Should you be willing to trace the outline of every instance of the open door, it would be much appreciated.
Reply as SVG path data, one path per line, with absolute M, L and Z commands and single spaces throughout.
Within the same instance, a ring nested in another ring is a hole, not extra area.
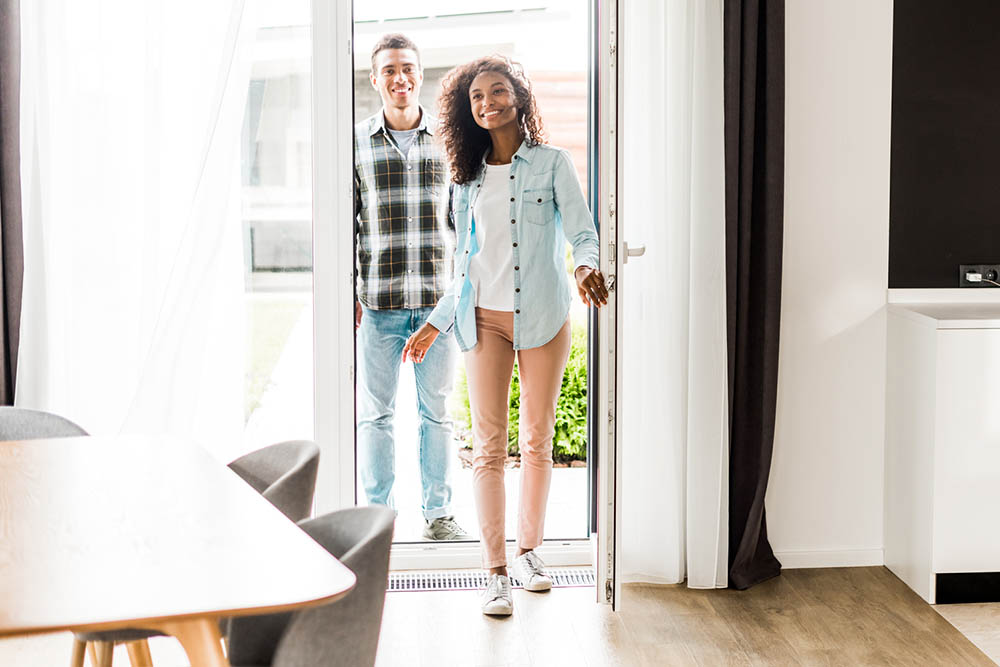
M 352 52 L 356 51 L 352 2 L 313 3 L 313 65 L 314 312 L 315 434 L 323 453 L 316 497 L 317 513 L 356 503 L 354 424 L 353 226 L 342 222 L 352 208 L 354 81 Z M 612 288 L 608 305 L 595 313 L 590 327 L 595 339 L 591 360 L 590 442 L 595 471 L 591 486 L 591 537 L 552 545 L 544 556 L 551 565 L 595 564 L 596 601 L 613 605 L 616 592 L 615 551 L 621 524 L 616 506 L 620 488 L 616 452 L 617 377 L 618 303 L 614 286 L 619 247 L 616 215 L 619 120 L 618 72 L 615 55 L 618 15 L 616 2 L 590 0 L 591 32 L 590 77 L 591 166 L 590 188 L 594 216 L 600 226 L 601 266 Z M 394 547 L 395 566 L 404 569 L 475 567 L 479 554 L 476 546 L 415 544 Z
M 594 557 L 597 600 L 614 608 L 620 592 L 620 581 L 616 569 L 616 547 L 621 527 L 620 514 L 620 472 L 617 450 L 618 381 L 620 376 L 617 360 L 617 343 L 620 338 L 618 283 L 619 232 L 617 206 L 618 199 L 620 115 L 618 111 L 620 74 L 617 64 L 617 47 L 620 23 L 617 2 L 597 0 L 594 16 L 596 30 L 593 89 L 595 93 L 599 172 L 596 179 L 594 215 L 599 224 L 601 251 L 601 269 L 608 281 L 609 295 L 607 306 L 600 309 L 596 316 L 596 382 L 591 383 L 592 390 L 597 389 L 592 414 L 594 427 L 591 432 L 596 446 L 596 472 L 594 486 Z

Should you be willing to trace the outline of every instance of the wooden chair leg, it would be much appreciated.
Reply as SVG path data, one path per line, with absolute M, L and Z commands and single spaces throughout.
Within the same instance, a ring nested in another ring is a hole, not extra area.
M 125 643 L 132 667 L 153 667 L 153 664 L 147 639 Z
M 71 667 L 84 667 L 85 654 L 87 646 L 86 643 L 74 637 L 73 642 L 73 647 L 71 657 Z
M 98 658 L 97 647 L 95 642 L 87 642 L 87 647 L 90 659 L 91 666 L 96 667 L 99 663 Z
M 94 667 L 112 667 L 113 662 L 114 642 L 93 642 L 98 645 L 96 649 L 97 659 Z

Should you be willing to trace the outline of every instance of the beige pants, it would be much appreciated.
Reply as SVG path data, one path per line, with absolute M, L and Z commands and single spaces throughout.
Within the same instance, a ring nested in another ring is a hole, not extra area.
M 552 442 L 554 431 L 556 405 L 571 344 L 571 328 L 568 320 L 552 340 L 540 347 L 515 352 L 513 348 L 513 313 L 476 308 L 478 344 L 465 354 L 474 438 L 473 485 L 480 526 L 484 569 L 506 566 L 504 464 L 506 457 L 510 381 L 516 353 L 519 368 L 520 388 L 520 406 L 519 443 L 521 459 L 521 480 L 518 531 L 518 547 L 531 550 L 541 544 L 552 468 Z

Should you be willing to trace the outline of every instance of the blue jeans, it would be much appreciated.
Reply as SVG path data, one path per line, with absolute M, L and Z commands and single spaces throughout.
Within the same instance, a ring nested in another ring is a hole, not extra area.
M 379 504 L 394 507 L 392 489 L 395 477 L 395 461 L 393 419 L 402 351 L 408 337 L 423 325 L 433 308 L 377 310 L 364 309 L 357 337 L 358 347 L 357 438 L 361 482 L 369 504 Z M 447 399 L 451 392 L 456 355 L 452 335 L 440 334 L 421 363 L 414 365 L 419 421 L 418 437 L 422 487 L 422 506 L 424 517 L 428 520 L 450 515 L 451 491 L 449 472 L 452 427 L 447 408 Z

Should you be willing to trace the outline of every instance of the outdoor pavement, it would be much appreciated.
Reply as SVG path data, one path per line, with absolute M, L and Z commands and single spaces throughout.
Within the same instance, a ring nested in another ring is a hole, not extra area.
M 312 313 L 310 304 L 302 313 L 293 329 L 258 408 L 251 416 L 244 433 L 243 449 L 248 452 L 282 440 L 313 438 L 312 353 Z M 398 514 L 395 538 L 397 542 L 420 541 L 423 524 L 418 459 L 416 398 L 412 364 L 408 363 L 402 366 L 396 406 L 396 480 L 394 493 Z M 556 468 L 553 472 L 545 532 L 546 539 L 587 538 L 587 468 Z M 454 515 L 464 529 L 478 540 L 478 528 L 472 491 L 471 470 L 463 468 L 457 454 L 460 443 L 456 443 L 455 456 L 451 459 Z M 510 539 L 516 536 L 516 514 L 520 475 L 520 469 L 507 469 L 505 476 L 507 499 L 507 532 Z M 288 298 L 307 299 L 309 295 L 290 293 Z

